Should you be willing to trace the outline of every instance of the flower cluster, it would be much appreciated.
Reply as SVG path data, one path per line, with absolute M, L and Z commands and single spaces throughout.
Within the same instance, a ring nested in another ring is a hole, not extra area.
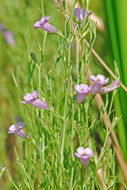
M 94 95 L 98 93 L 103 94 L 109 93 L 110 91 L 114 90 L 119 87 L 120 83 L 120 81 L 116 80 L 111 83 L 110 85 L 106 86 L 104 86 L 108 83 L 109 79 L 109 78 L 104 79 L 106 78 L 103 75 L 99 74 L 97 76 L 91 75 L 90 78 L 93 82 L 93 84 L 94 85 L 90 86 L 83 84 L 79 84 L 78 86 L 78 83 L 75 87 L 75 90 L 78 92 L 77 99 L 78 104 L 82 103 L 86 97 L 86 95 L 90 92 Z
M 39 93 L 36 91 L 35 91 L 31 94 L 32 93 L 28 93 L 22 98 L 25 100 L 20 102 L 23 104 L 27 104 L 27 103 L 33 106 L 41 109 L 46 109 L 47 111 L 48 107 L 48 104 L 43 101 L 44 100 L 38 99 Z M 26 137 L 26 136 L 23 130 L 24 124 L 25 123 L 20 122 L 19 121 L 17 125 L 11 125 L 9 128 L 9 129 L 8 133 L 11 134 L 15 134 L 25 139 Z
M 91 93 L 93 95 L 98 94 L 96 93 L 104 94 L 109 92 L 117 88 L 120 84 L 121 83 L 117 80 L 112 82 L 110 85 L 106 86 L 104 86 L 108 83 L 109 79 L 110 78 L 105 78 L 103 75 L 99 74 L 97 76 L 91 75 L 90 77 L 91 81 L 92 79 L 93 85 L 89 86 L 85 84 L 77 84 L 75 87 L 75 89 L 78 93 L 77 97 L 77 101 L 79 104 L 83 102 L 86 97 L 88 93 Z M 37 97 L 39 97 L 39 93 L 36 91 L 35 90 L 32 94 L 30 93 L 25 94 L 23 98 L 23 101 L 20 102 L 23 104 L 29 104 L 37 108 L 48 110 L 48 104 L 42 100 Z M 75 154 L 76 157 L 80 158 L 80 159 L 84 166 L 87 166 L 91 157 L 93 156 L 93 151 L 92 149 L 88 147 L 84 149 L 83 147 L 79 147 L 78 149 L 77 147 L 77 152 Z M 34 22 L 34 27 L 35 29 L 40 28 L 50 33 L 55 33 L 58 31 L 57 30 L 53 25 L 49 24 L 50 16 L 46 17 L 47 16 L 43 16 L 39 22 L 38 20 L 35 24 Z M 17 125 L 10 125 L 8 133 L 11 134 L 15 134 L 23 138 L 24 139 L 26 139 L 26 136 L 23 129 L 24 125 L 24 123 L 20 122 L 19 121 Z M 83 27 L 85 16 L 85 10 L 84 8 L 80 10 L 79 8 L 75 8 L 74 13 L 76 17 L 76 21 L 80 23 L 81 23 L 81 27 Z M 86 19 L 91 13 L 93 13 L 88 11 L 86 14 Z M 4 29 L 4 27 L 0 26 L 0 30 L 3 31 Z M 6 32 L 6 37 L 10 35 L 9 33 L 7 34 Z M 42 144 L 41 147 L 42 149 Z

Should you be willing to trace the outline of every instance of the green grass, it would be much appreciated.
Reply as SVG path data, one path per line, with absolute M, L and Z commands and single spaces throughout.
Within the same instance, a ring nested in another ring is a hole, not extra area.
M 1 143 L 0 149 L 1 155 L 0 161 L 1 167 L 6 166 L 6 169 L 1 177 L 1 185 L 2 189 L 78 189 L 103 189 L 97 176 L 97 172 L 98 168 L 103 168 L 103 172 L 104 182 L 108 189 L 117 189 L 120 182 L 123 183 L 121 171 L 116 159 L 114 151 L 108 143 L 108 137 L 111 131 L 104 127 L 102 116 L 105 108 L 109 113 L 112 119 L 112 128 L 116 127 L 115 118 L 115 114 L 113 110 L 112 103 L 114 99 L 114 95 L 110 97 L 104 95 L 104 106 L 99 113 L 95 100 L 88 96 L 82 104 L 78 105 L 76 101 L 76 93 L 74 88 L 77 83 L 87 83 L 88 79 L 87 67 L 91 64 L 94 75 L 100 70 L 102 74 L 101 68 L 96 68 L 91 56 L 87 60 L 86 55 L 91 55 L 91 49 L 86 48 L 82 41 L 83 46 L 80 57 L 78 43 L 74 44 L 74 38 L 80 43 L 78 31 L 74 36 L 71 28 L 75 22 L 73 13 L 74 9 L 74 4 L 69 16 L 70 26 L 68 20 L 63 16 L 62 12 L 58 9 L 53 1 L 49 2 L 43 1 L 24 0 L 20 1 L 14 0 L 9 1 L 5 0 L 1 4 L 0 10 L 1 14 L 1 22 L 6 23 L 6 27 L 14 32 L 16 43 L 13 47 L 8 46 L 0 33 L 0 55 L 1 59 L 0 70 L 0 79 L 1 107 L 0 111 L 1 133 L 0 137 Z M 39 90 L 39 97 L 49 104 L 49 110 L 41 110 L 29 105 L 22 105 L 21 101 L 26 91 L 31 93 L 35 90 Z M 63 34 L 63 38 L 54 34 L 50 34 L 40 29 L 34 30 L 33 23 L 41 18 L 42 15 L 51 15 L 50 22 Z M 92 147 L 94 154 L 88 166 L 84 167 L 79 159 L 75 155 L 76 150 L 79 146 L 88 147 Z M 26 140 L 14 135 L 8 135 L 7 131 L 10 125 L 16 122 L 16 117 L 19 117 L 25 124 L 24 130 L 28 137 Z M 95 28 L 95 24 L 91 21 L 87 19 L 88 26 L 89 32 L 86 37 L 92 46 L 96 37 Z M 99 156 L 99 161 L 95 165 L 95 154 L 98 150 Z M 99 135 L 99 140 L 95 140 L 95 135 Z

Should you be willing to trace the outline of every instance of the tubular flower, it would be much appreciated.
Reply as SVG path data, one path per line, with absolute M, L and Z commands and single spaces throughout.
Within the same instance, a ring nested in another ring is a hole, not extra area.
M 8 133 L 11 134 L 15 134 L 19 136 L 20 136 L 20 137 L 25 139 L 26 138 L 23 128 L 24 127 L 24 123 L 20 122 L 16 125 L 11 125 L 9 128 L 9 129 Z
M 34 23 L 34 27 L 35 29 L 40 28 L 50 33 L 53 33 L 57 32 L 57 29 L 52 25 L 47 22 L 50 20 L 50 16 L 46 17 L 47 16 L 43 16 L 40 21 L 38 21 Z
M 79 22 L 81 19 L 82 24 L 81 25 L 82 28 L 83 26 L 85 14 L 85 9 L 83 8 L 80 10 L 79 8 L 75 8 L 74 11 L 74 13 L 76 17 L 76 21 Z M 93 13 L 88 11 L 86 17 L 86 18 Z
M 114 90 L 119 87 L 120 83 L 120 81 L 116 80 L 115 81 L 111 81 L 113 82 L 109 85 L 102 88 L 101 88 L 99 93 L 104 94 L 109 93 L 109 92 Z
M 82 103 L 86 97 L 87 95 L 90 91 L 90 87 L 88 85 L 82 84 L 78 85 L 78 83 L 75 87 L 75 89 L 78 93 L 77 97 L 76 97 L 78 104 Z
M 93 85 L 91 87 L 91 92 L 94 96 L 96 93 L 100 93 L 100 89 L 106 84 L 108 83 L 109 79 L 109 78 L 104 79 L 106 78 L 102 75 L 100 74 L 99 73 L 96 77 L 93 75 L 90 76 L 90 78 L 93 82 Z
M 93 150 L 90 148 L 88 148 L 84 149 L 84 147 L 79 147 L 77 150 L 77 152 L 75 154 L 76 157 L 77 155 L 78 159 L 79 157 L 84 166 L 87 166 L 91 157 L 93 156 Z
M 111 83 L 110 85 L 103 87 L 104 85 L 108 83 L 109 79 L 110 78 L 105 79 L 105 77 L 103 75 L 99 74 L 98 74 L 96 78 L 94 75 L 89 76 L 91 77 L 90 78 L 93 82 L 93 84 L 90 88 L 92 89 L 90 90 L 93 95 L 98 94 L 96 93 L 104 94 L 109 93 L 109 92 L 114 90 L 119 87 L 120 83 L 120 81 L 116 80 Z
M 33 94 L 29 93 L 28 93 L 22 98 L 25 100 L 20 102 L 23 104 L 28 104 L 26 103 L 30 104 L 35 107 L 43 109 L 48 109 L 48 107 L 47 102 L 46 104 L 43 100 L 39 99 L 38 100 L 39 93 L 36 91 L 34 91 Z

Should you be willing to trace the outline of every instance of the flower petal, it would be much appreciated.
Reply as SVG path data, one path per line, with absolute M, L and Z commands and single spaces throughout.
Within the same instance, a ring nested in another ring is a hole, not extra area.
M 100 89 L 99 93 L 103 94 L 108 93 L 111 91 L 112 91 L 119 87 L 120 83 L 120 81 L 116 80 L 111 83 L 111 84 Z
M 87 95 L 82 93 L 78 93 L 77 97 L 76 97 L 78 104 L 82 103 L 86 97 Z
M 29 93 L 28 93 L 22 98 L 27 102 L 28 102 L 32 100 L 33 100 L 33 94 Z
M 48 109 L 48 107 L 47 102 L 46 104 L 43 100 L 39 99 L 35 99 L 35 100 L 28 102 L 30 104 L 38 108 L 44 109 Z
M 19 121 L 17 125 L 19 128 L 23 128 L 24 127 L 24 123 L 20 121 L 20 123 Z
M 34 98 L 38 98 L 39 94 L 37 90 L 35 91 L 34 91 L 32 95 L 33 95 Z
M 80 17 L 80 9 L 79 8 L 75 8 L 74 11 L 74 13 L 76 17 Z
M 84 166 L 87 166 L 89 162 L 89 159 L 91 158 L 85 159 L 80 158 L 80 159 Z
M 57 29 L 52 25 L 47 22 L 45 24 L 40 26 L 40 28 L 41 28 L 46 31 L 50 33 L 58 32 L 57 31 Z
M 36 29 L 40 27 L 41 23 L 41 21 L 38 21 L 34 23 L 34 28 Z
M 17 127 L 15 125 L 11 125 L 9 128 L 8 134 L 9 132 L 10 134 L 15 132 L 16 129 L 17 131 Z
M 19 128 L 14 132 L 14 133 L 22 138 L 24 138 L 25 140 L 26 137 L 24 132 L 23 129 Z

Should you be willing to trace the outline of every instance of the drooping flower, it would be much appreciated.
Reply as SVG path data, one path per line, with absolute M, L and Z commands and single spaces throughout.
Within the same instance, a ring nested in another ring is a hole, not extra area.
M 78 159 L 79 157 L 84 166 L 87 166 L 91 157 L 93 156 L 93 150 L 90 148 L 85 148 L 84 150 L 84 147 L 79 147 L 77 150 L 77 152 L 75 154 L 76 157 L 77 155 Z
M 96 75 L 98 76 L 91 75 L 90 78 L 93 82 L 93 85 L 91 87 L 91 92 L 94 96 L 96 93 L 99 93 L 101 88 L 108 83 L 109 79 L 109 78 L 104 79 L 106 78 L 102 75 L 100 74 Z
M 109 92 L 114 90 L 118 88 L 120 84 L 120 81 L 116 80 L 115 81 L 111 81 L 113 82 L 109 85 L 101 88 L 99 92 L 99 93 L 104 94 L 109 93 Z
M 93 84 L 90 88 L 92 89 L 90 90 L 93 95 L 98 94 L 96 93 L 104 94 L 109 93 L 109 92 L 114 90 L 119 87 L 120 83 L 120 81 L 116 80 L 111 83 L 110 85 L 106 86 L 105 85 L 108 83 L 109 79 L 109 78 L 104 79 L 106 78 L 102 75 L 100 74 L 98 74 L 96 78 L 94 75 L 89 76 L 91 77 L 90 78 L 93 82 Z M 103 87 L 104 85 L 106 87 Z
M 24 125 L 24 123 L 20 122 L 16 125 L 11 125 L 9 128 L 9 129 L 8 133 L 11 134 L 15 134 L 25 139 L 26 137 L 26 136 L 23 129 Z
M 20 102 L 23 104 L 27 104 L 27 103 L 32 105 L 38 108 L 44 109 L 48 109 L 48 107 L 47 102 L 46 104 L 43 100 L 39 99 L 38 100 L 39 93 L 36 91 L 34 91 L 33 94 L 29 93 L 28 93 L 22 98 L 25 100 Z
M 82 84 L 78 85 L 78 83 L 75 87 L 75 89 L 78 93 L 77 97 L 76 97 L 78 104 L 82 103 L 86 97 L 87 95 L 90 91 L 90 87 L 88 85 Z
M 81 19 L 82 24 L 81 25 L 82 28 L 83 26 L 85 14 L 85 9 L 83 8 L 80 10 L 79 8 L 75 8 L 74 11 L 74 13 L 76 17 L 76 21 L 79 22 Z M 86 18 L 93 13 L 88 11 L 86 17 Z
M 35 29 L 40 28 L 50 33 L 53 33 L 57 32 L 57 29 L 52 25 L 47 22 L 50 20 L 50 16 L 46 17 L 47 16 L 43 16 L 40 21 L 38 21 L 34 23 L 34 27 Z

